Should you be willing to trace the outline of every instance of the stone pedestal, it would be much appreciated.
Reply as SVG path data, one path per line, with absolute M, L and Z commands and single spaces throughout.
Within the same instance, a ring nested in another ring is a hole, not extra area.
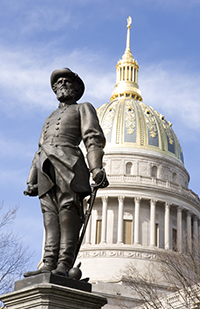
M 45 274 L 30 278 L 24 279 L 16 283 L 14 292 L 8 293 L 4 295 L 0 296 L 1 301 L 3 301 L 5 305 L 8 309 L 71 309 L 99 309 L 103 307 L 107 302 L 106 298 L 96 295 L 90 292 L 84 291 L 80 289 L 63 286 L 66 284 L 59 285 L 56 283 L 49 282 L 53 281 L 50 275 Z M 44 281 L 40 283 L 34 283 L 34 278 L 36 282 L 37 281 Z M 81 283 L 82 282 L 77 282 L 77 284 Z M 75 284 L 72 281 L 71 284 Z

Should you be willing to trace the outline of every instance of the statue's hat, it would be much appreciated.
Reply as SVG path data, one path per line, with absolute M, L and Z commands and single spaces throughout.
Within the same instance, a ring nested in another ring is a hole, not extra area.
M 51 86 L 54 92 L 55 92 L 53 85 L 59 78 L 64 77 L 69 77 L 76 83 L 78 87 L 74 87 L 76 88 L 76 92 L 75 99 L 78 101 L 82 96 L 84 92 L 85 87 L 83 82 L 81 78 L 77 74 L 73 72 L 68 68 L 64 68 L 62 69 L 58 69 L 53 71 L 51 75 L 50 82 L 51 82 Z

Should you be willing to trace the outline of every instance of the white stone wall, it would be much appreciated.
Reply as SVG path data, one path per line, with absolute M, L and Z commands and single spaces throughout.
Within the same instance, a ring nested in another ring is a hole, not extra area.
M 139 153 L 135 151 L 131 148 L 126 148 L 121 152 L 112 153 L 112 150 L 108 150 L 104 158 L 104 162 L 106 170 L 109 175 L 126 175 L 126 167 L 127 163 L 132 163 L 131 174 L 132 175 L 142 176 L 147 177 L 152 177 L 151 171 L 153 167 L 157 167 L 157 176 L 156 178 L 165 180 L 176 183 L 184 187 L 188 187 L 189 175 L 185 169 L 182 163 L 176 159 L 170 157 L 161 153 L 150 152 L 149 149 L 145 154 L 143 150 L 143 152 Z
M 188 189 L 189 176 L 182 163 L 175 159 L 166 155 L 150 152 L 152 151 L 139 151 L 132 148 L 114 150 L 108 148 L 104 157 L 104 166 L 106 170 L 110 184 L 106 189 L 99 189 L 93 210 L 90 226 L 90 231 L 88 231 L 79 255 L 79 258 L 82 263 L 83 276 L 90 277 L 91 282 L 101 282 L 107 284 L 107 292 L 109 296 L 109 304 L 105 308 L 117 308 L 116 301 L 110 284 L 117 284 L 123 275 L 123 271 L 128 263 L 134 263 L 141 272 L 145 270 L 147 266 L 155 261 L 156 250 L 173 249 L 173 229 L 177 231 L 177 238 L 180 224 L 177 220 L 177 215 L 179 207 L 181 207 L 181 240 L 184 248 L 184 242 L 185 232 L 188 227 L 188 213 L 191 218 L 191 226 L 194 217 L 198 220 L 199 228 L 200 212 L 200 201 L 198 197 L 195 193 Z M 124 244 L 120 235 L 119 230 L 123 231 L 122 220 L 128 219 L 133 221 L 133 240 L 131 245 Z M 105 225 L 104 236 L 104 240 L 99 244 L 95 244 L 96 230 L 96 223 L 98 219 L 102 219 L 102 229 Z M 121 288 L 121 303 L 131 303 L 131 298 Z M 158 247 L 156 247 L 156 243 L 152 245 L 153 233 L 156 233 L 156 224 L 158 224 Z M 139 302 L 132 297 L 132 305 Z M 103 204 L 106 200 L 106 207 L 103 211 Z M 96 284 L 96 291 L 101 293 Z M 150 211 L 155 207 L 155 213 Z M 194 232 L 191 227 L 191 237 Z M 138 234 L 138 243 L 136 240 L 136 234 Z M 154 218 L 151 217 L 151 213 L 154 213 Z M 137 207 L 139 207 L 139 213 L 137 214 Z M 170 216 L 168 217 L 166 208 Z M 136 199 L 138 204 L 136 208 Z

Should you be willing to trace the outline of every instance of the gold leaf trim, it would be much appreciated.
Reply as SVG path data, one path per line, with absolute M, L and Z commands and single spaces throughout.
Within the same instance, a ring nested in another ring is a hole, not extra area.
M 102 124 L 102 128 L 103 130 L 105 135 L 108 135 L 110 133 L 113 123 L 114 116 L 116 111 L 116 107 L 118 103 L 119 102 L 116 102 L 112 104 L 107 110 Z
M 131 101 L 126 101 L 125 114 L 125 125 L 127 130 L 127 134 L 133 134 L 135 130 L 136 124 L 136 118 L 135 111 L 133 107 L 133 105 Z

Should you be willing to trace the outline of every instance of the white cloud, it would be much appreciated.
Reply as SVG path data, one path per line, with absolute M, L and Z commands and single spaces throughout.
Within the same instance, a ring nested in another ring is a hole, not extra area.
M 97 107 L 109 101 L 113 89 L 115 84 L 115 67 L 111 68 L 109 64 L 109 59 L 104 59 L 102 64 L 103 57 L 97 53 L 89 52 L 87 49 L 77 50 L 51 60 L 50 58 L 47 65 L 46 60 L 41 57 L 36 59 L 30 51 L 25 54 L 20 52 L 16 53 L 1 49 L 0 52 L 0 64 L 1 68 L 0 83 L 2 102 L 2 109 L 4 97 L 12 102 L 14 107 L 30 108 L 39 106 L 49 110 L 55 107 L 55 97 L 50 88 L 49 78 L 50 73 L 55 69 L 70 65 L 70 68 L 79 74 L 86 84 L 86 89 L 85 94 L 81 101 L 88 100 Z M 199 102 L 200 94 L 200 74 L 191 72 L 180 65 L 180 70 L 176 64 L 176 71 L 174 63 L 162 63 L 151 66 L 143 66 L 140 72 L 139 84 L 144 98 L 144 102 L 156 109 L 171 121 L 181 122 L 186 127 L 198 131 L 200 130 L 200 106 Z
M 38 106 L 48 109 L 55 108 L 55 97 L 50 87 L 50 81 L 49 83 L 50 73 L 56 68 L 61 68 L 69 64 L 71 68 L 81 76 L 86 84 L 87 92 L 86 96 L 88 101 L 98 101 L 102 104 L 109 100 L 111 90 L 113 87 L 115 77 L 115 73 L 107 74 L 106 69 L 103 71 L 99 64 L 96 68 L 96 64 L 101 61 L 97 56 L 91 53 L 89 55 L 88 50 L 77 50 L 64 56 L 49 61 L 48 65 L 42 64 L 40 63 L 45 63 L 45 58 L 43 62 L 41 57 L 38 61 L 30 51 L 25 53 L 18 52 L 12 52 L 8 50 L 2 49 L 0 51 L 0 65 L 1 69 L 0 82 L 2 109 L 4 102 L 4 97 L 10 101 L 14 107 L 21 106 L 19 107 L 30 108 Z

